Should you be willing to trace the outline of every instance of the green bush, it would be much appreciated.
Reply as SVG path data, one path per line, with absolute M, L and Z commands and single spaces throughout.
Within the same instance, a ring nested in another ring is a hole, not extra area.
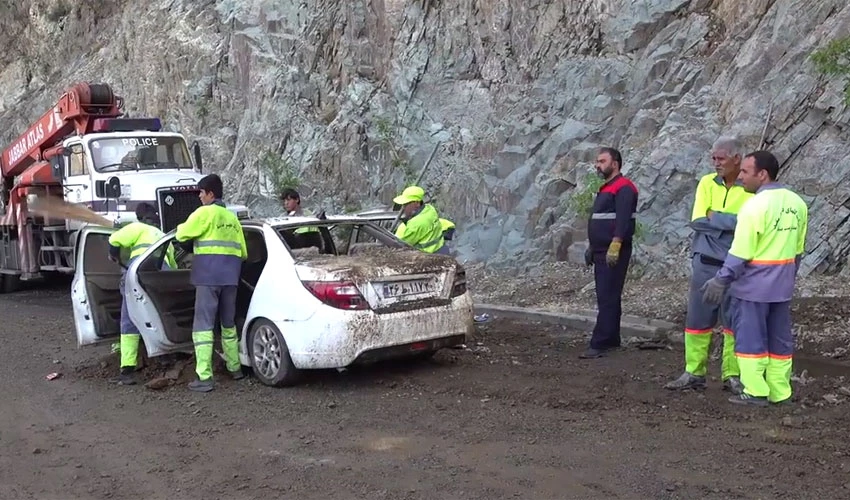
M 811 58 L 817 70 L 821 73 L 827 76 L 840 77 L 844 78 L 844 96 L 845 104 L 850 105 L 850 36 L 830 41 L 827 45 L 819 49 L 812 54 Z
M 567 209 L 575 213 L 578 218 L 589 218 L 595 197 L 604 180 L 594 173 L 588 173 L 567 201 Z
M 266 176 L 267 181 L 271 184 L 271 192 L 277 197 L 286 189 L 295 189 L 301 184 L 296 170 L 289 160 L 268 149 L 262 156 L 260 160 L 260 166 L 261 170 Z

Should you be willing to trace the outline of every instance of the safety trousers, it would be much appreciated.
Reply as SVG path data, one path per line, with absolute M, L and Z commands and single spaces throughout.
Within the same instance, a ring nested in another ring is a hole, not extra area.
M 193 338 L 196 360 L 196 372 L 200 380 L 207 380 L 213 377 L 213 369 L 214 329 L 217 315 L 221 323 L 221 342 L 227 370 L 233 372 L 240 370 L 238 337 L 235 326 L 236 286 L 207 286 L 197 285 L 196 289 L 195 308 L 193 324 Z
M 769 401 L 776 403 L 789 399 L 792 395 L 791 380 L 794 346 L 790 314 L 791 302 L 769 303 L 754 302 L 733 298 L 733 319 L 736 329 L 736 339 L 735 350 L 741 370 L 741 380 L 745 393 L 757 397 L 767 397 Z
M 731 323 L 731 297 L 726 294 L 721 305 L 708 304 L 703 301 L 700 289 L 709 279 L 713 278 L 720 267 L 702 262 L 699 254 L 694 254 L 692 262 L 692 270 L 684 335 L 686 372 L 696 376 L 706 376 L 713 330 L 719 319 L 723 327 L 723 344 L 721 366 L 721 377 L 723 381 L 740 375 L 739 367 L 735 354 L 735 331 Z
M 121 368 L 135 368 L 137 365 L 138 351 L 140 340 L 140 335 L 139 330 L 129 317 L 126 301 L 124 297 L 125 285 L 125 279 L 123 274 L 119 284 L 119 289 L 122 299 L 120 318 L 120 364 Z
M 620 327 L 622 312 L 622 295 L 632 252 L 631 243 L 624 243 L 620 251 L 618 262 L 613 266 L 608 266 L 606 259 L 606 249 L 597 250 L 593 251 L 594 274 L 597 303 L 597 317 L 590 342 L 590 347 L 594 349 L 607 349 L 619 347 L 621 343 Z

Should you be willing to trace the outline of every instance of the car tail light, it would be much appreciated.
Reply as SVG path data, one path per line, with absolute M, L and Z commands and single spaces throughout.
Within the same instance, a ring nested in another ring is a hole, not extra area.
M 452 298 L 457 297 L 466 293 L 467 289 L 467 283 L 465 269 L 462 267 L 458 266 L 456 272 L 451 295 Z
M 369 305 L 352 281 L 302 281 L 303 285 L 316 297 L 323 303 L 335 308 L 347 310 L 360 310 L 369 309 Z

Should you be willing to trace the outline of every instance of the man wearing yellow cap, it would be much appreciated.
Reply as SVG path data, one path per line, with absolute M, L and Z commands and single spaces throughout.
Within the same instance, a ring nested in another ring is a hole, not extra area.
M 402 206 L 402 212 L 401 222 L 395 233 L 398 238 L 416 248 L 426 253 L 436 253 L 445 255 L 449 254 L 443 235 L 443 225 L 436 209 L 430 204 L 424 204 L 424 190 L 417 186 L 409 186 L 398 196 L 392 202 Z

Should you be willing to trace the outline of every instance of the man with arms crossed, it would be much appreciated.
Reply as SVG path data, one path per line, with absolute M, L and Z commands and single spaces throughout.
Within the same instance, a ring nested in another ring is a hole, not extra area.
M 741 163 L 741 145 L 735 137 L 720 137 L 713 145 L 711 158 L 716 173 L 707 174 L 701 178 L 696 190 L 691 222 L 694 235 L 691 248 L 692 256 L 692 270 L 684 335 L 685 343 L 685 372 L 679 377 L 664 386 L 670 390 L 705 389 L 706 377 L 712 334 L 720 316 L 723 327 L 723 345 L 721 369 L 724 390 L 729 390 L 734 394 L 740 394 L 742 388 L 739 371 L 734 349 L 734 331 L 729 324 L 729 296 L 725 295 L 721 306 L 703 303 L 701 288 L 720 269 L 731 245 L 737 220 L 736 215 L 745 201 L 752 196 L 738 179 Z

